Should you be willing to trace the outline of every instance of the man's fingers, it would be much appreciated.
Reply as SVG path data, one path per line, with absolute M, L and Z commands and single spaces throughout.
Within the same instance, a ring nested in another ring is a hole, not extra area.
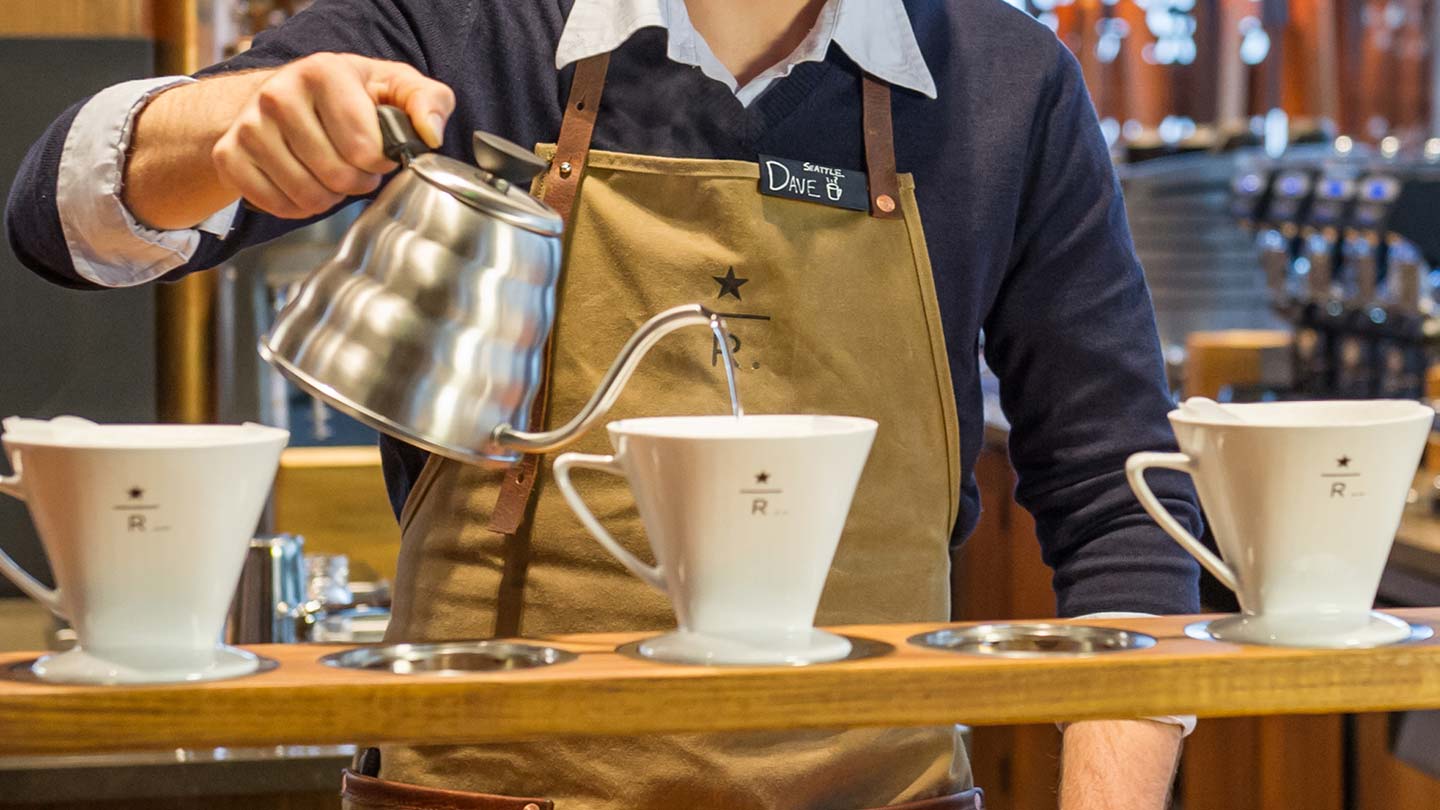
M 239 142 L 265 174 L 305 216 L 311 216 L 323 213 L 341 202 L 346 195 L 330 190 L 325 183 L 314 175 L 289 148 L 285 136 L 275 124 L 269 121 L 253 127 L 243 127 L 238 130 Z
M 217 166 L 242 192 L 251 203 L 279 216 L 293 218 L 312 216 L 325 212 L 340 202 L 345 195 L 332 192 L 311 173 L 290 150 L 276 122 L 257 114 L 243 118 L 217 145 L 214 154 Z
M 413 88 L 401 101 L 401 105 L 410 117 L 418 133 L 431 148 L 439 148 L 443 143 L 446 124 L 454 109 L 455 103 L 453 92 L 450 88 L 440 83 L 426 79 L 424 85 Z
M 369 73 L 367 86 L 376 103 L 396 105 L 405 110 L 418 134 L 432 148 L 437 148 L 443 143 L 445 126 L 455 107 L 455 98 L 452 90 L 446 85 L 425 76 L 410 65 L 394 62 L 370 61 L 365 66 Z
M 326 190 L 344 196 L 367 194 L 378 186 L 381 175 L 360 169 L 350 164 L 338 153 L 308 97 L 296 94 L 282 95 L 278 89 L 272 91 L 262 90 L 257 100 L 262 112 L 279 123 L 283 145 Z
M 394 169 L 397 165 L 384 157 L 375 101 L 368 91 L 360 64 L 374 60 L 353 60 L 332 54 L 307 58 L 305 68 L 296 75 L 314 102 L 314 108 L 327 138 L 338 155 L 349 165 L 369 174 L 384 174 Z M 320 59 L 328 55 L 331 59 Z
M 254 207 L 279 217 L 289 219 L 300 219 L 306 216 L 271 180 L 238 149 L 223 149 L 218 144 L 213 156 L 214 163 L 223 181 Z
M 407 65 L 344 54 L 320 53 L 300 59 L 280 70 L 257 89 L 241 115 L 216 145 L 212 156 L 222 180 L 257 207 L 281 217 L 298 218 L 323 213 L 348 196 L 370 193 L 378 186 L 381 175 L 394 169 L 395 164 L 384 156 L 376 104 L 394 104 L 407 111 L 419 136 L 432 146 L 440 146 L 445 125 L 456 104 L 451 90 Z

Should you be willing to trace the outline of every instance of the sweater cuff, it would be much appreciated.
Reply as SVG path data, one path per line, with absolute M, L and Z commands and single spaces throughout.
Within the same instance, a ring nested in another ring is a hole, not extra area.
M 127 82 L 112 86 L 95 95 L 80 109 L 67 134 L 61 156 L 55 197 L 65 242 L 77 274 L 89 282 L 106 287 L 128 287 L 151 281 L 188 262 L 199 247 L 201 231 L 224 237 L 230 229 L 238 209 L 238 202 L 212 215 L 195 228 L 169 231 L 154 230 L 141 224 L 125 206 L 121 197 L 124 168 L 136 115 L 154 95 L 171 87 L 195 80 L 184 76 L 168 76 Z
M 1182 738 L 1187 737 L 1193 732 L 1197 724 L 1197 718 L 1193 715 L 1166 715 L 1153 717 L 1137 718 L 1167 724 L 1179 726 L 1182 732 Z M 1076 617 L 1080 619 L 1101 619 L 1153 617 L 1155 614 L 1132 612 L 1110 611 L 1112 612 L 1099 612 Z M 1068 723 L 1060 723 L 1056 725 L 1063 732 Z

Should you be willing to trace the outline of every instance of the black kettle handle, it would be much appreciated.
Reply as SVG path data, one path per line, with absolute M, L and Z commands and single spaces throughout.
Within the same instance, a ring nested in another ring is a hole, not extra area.
M 398 163 L 406 163 L 417 154 L 428 151 L 428 147 L 415 131 L 407 114 L 399 108 L 391 105 L 380 105 L 377 109 L 378 117 L 383 143 L 383 154 L 389 159 Z

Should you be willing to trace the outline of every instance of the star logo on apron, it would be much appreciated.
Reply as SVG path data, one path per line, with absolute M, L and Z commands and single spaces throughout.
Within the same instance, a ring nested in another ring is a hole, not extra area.
M 739 291 L 741 286 L 749 282 L 749 278 L 736 277 L 733 266 L 727 268 L 726 276 L 711 276 L 720 286 L 720 290 L 716 297 L 717 299 L 730 296 L 737 300 L 743 300 Z
M 744 362 L 738 355 L 742 349 L 742 339 L 736 332 L 736 321 L 768 322 L 772 319 L 769 315 L 728 311 L 718 313 L 726 318 L 730 330 L 731 350 L 735 357 L 736 368 L 749 368 L 757 371 L 760 367 L 759 359 L 750 359 Z M 737 301 L 743 301 L 739 288 L 750 282 L 751 278 L 737 276 L 731 264 L 723 275 L 714 275 L 710 276 L 720 289 L 715 299 L 733 298 Z M 712 366 L 717 365 L 723 356 L 718 342 L 713 344 L 711 362 Z

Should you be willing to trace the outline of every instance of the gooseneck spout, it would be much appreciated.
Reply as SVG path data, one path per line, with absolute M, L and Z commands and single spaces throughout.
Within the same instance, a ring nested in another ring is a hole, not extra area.
M 501 424 L 493 430 L 492 438 L 495 443 L 504 447 L 529 453 L 544 453 L 567 446 L 585 434 L 608 413 L 642 359 L 660 339 L 679 329 L 690 326 L 705 326 L 714 332 L 724 358 L 730 396 L 737 416 L 741 415 L 730 344 L 722 316 L 699 304 L 689 304 L 668 309 L 651 318 L 634 333 L 621 350 L 590 400 L 567 424 L 553 430 L 541 432 L 529 432 L 518 430 L 507 424 Z

